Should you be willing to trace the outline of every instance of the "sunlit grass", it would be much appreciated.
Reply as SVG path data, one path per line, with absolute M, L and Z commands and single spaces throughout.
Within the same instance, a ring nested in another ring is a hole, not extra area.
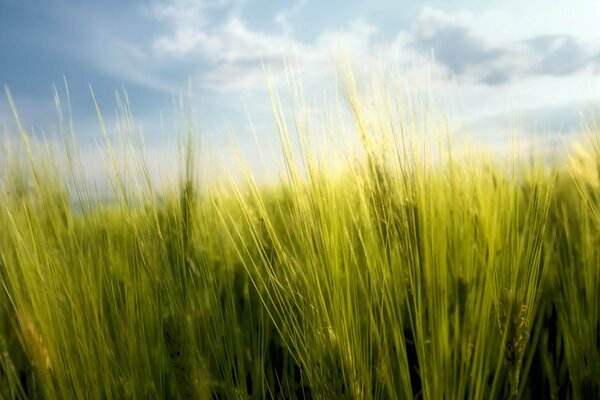
M 522 159 L 508 154 L 504 163 L 473 150 L 457 158 L 449 142 L 446 125 L 422 123 L 422 106 L 400 98 L 385 98 L 372 110 L 363 105 L 350 71 L 345 71 L 345 94 L 361 153 L 348 152 L 330 131 L 332 142 L 317 146 L 319 132 L 299 114 L 292 125 L 275 91 L 272 95 L 275 119 L 286 169 L 277 187 L 258 184 L 249 169 L 242 169 L 243 184 L 235 177 L 218 185 L 206 185 L 198 176 L 191 131 L 182 152 L 182 172 L 165 186 L 157 185 L 150 172 L 142 137 L 136 133 L 126 98 L 118 103 L 121 133 L 118 143 L 112 142 L 99 112 L 114 202 L 101 204 L 95 186 L 85 180 L 69 109 L 56 96 L 65 158 L 59 165 L 55 151 L 32 143 L 19 121 L 17 110 L 8 94 L 16 119 L 18 140 L 7 140 L 3 146 L 0 221 L 0 396 L 7 398 L 321 398 L 390 399 L 399 398 L 587 398 L 600 396 L 600 270 L 599 141 L 591 128 L 591 145 L 564 164 Z M 332 120 L 322 122 L 322 130 L 335 128 Z

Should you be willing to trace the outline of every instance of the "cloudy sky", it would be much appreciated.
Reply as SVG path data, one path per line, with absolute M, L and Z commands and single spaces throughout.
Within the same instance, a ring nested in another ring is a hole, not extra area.
M 0 3 L 0 82 L 10 88 L 27 128 L 51 132 L 56 123 L 52 87 L 55 82 L 62 92 L 64 76 L 68 82 L 78 133 L 83 140 L 99 129 L 89 88 L 91 84 L 99 104 L 109 121 L 115 110 L 115 91 L 125 88 L 136 119 L 142 123 L 149 143 L 158 140 L 157 126 L 175 112 L 178 97 L 192 89 L 195 120 L 208 141 L 224 142 L 225 123 L 235 128 L 244 142 L 246 110 L 261 124 L 270 112 L 263 65 L 268 65 L 274 86 L 285 86 L 284 57 L 292 56 L 309 92 L 317 96 L 331 84 L 341 55 L 350 57 L 360 77 L 367 77 L 371 71 L 392 66 L 416 86 L 430 79 L 434 69 L 436 83 L 448 89 L 465 124 L 483 135 L 505 125 L 506 118 L 517 111 L 527 119 L 527 125 L 544 134 L 566 134 L 579 128 L 581 112 L 600 105 L 600 55 L 599 2 L 594 0 L 510 0 L 410 1 L 224 0 L 74 1 L 60 0 L 46 1 L 20 0 Z M 5 96 L 0 99 L 0 128 L 10 129 L 12 121 Z

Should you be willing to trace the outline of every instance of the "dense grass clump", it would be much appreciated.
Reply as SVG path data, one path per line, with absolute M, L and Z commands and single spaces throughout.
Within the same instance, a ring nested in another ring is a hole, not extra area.
M 366 113 L 350 79 L 347 95 L 362 151 L 356 157 L 348 155 L 345 169 L 333 169 L 306 144 L 311 125 L 297 124 L 301 153 L 293 149 L 279 101 L 273 97 L 287 171 L 277 187 L 258 185 L 249 173 L 244 183 L 206 185 L 198 178 L 191 145 L 184 154 L 185 165 L 176 189 L 159 194 L 141 152 L 121 163 L 106 135 L 115 199 L 110 205 L 99 202 L 92 185 L 81 178 L 82 164 L 71 136 L 72 124 L 62 122 L 67 174 L 32 146 L 22 127 L 20 144 L 4 151 L 0 214 L 0 397 L 8 399 L 127 398 L 384 399 L 594 398 L 600 396 L 600 147 L 596 141 L 589 152 L 562 164 L 523 162 L 513 156 L 505 166 L 480 154 L 458 157 L 447 147 L 424 140 L 441 128 L 415 123 L 419 111 L 388 101 L 374 113 Z M 122 118 L 130 120 L 129 108 L 121 106 Z

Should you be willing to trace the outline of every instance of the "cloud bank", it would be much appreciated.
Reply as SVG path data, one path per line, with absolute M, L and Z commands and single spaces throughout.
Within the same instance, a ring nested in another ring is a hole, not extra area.
M 561 34 L 535 35 L 525 39 L 513 40 L 508 32 L 504 41 L 488 38 L 476 29 L 481 18 L 468 11 L 449 13 L 429 7 L 423 8 L 415 22 L 408 26 L 400 27 L 392 35 L 384 36 L 379 26 L 359 18 L 349 22 L 341 29 L 319 32 L 313 41 L 301 41 L 295 38 L 294 16 L 307 5 L 307 0 L 300 0 L 289 8 L 276 11 L 272 22 L 278 29 L 260 31 L 249 26 L 239 13 L 245 2 L 238 0 L 202 1 L 176 0 L 162 0 L 146 10 L 147 15 L 160 26 L 159 32 L 152 37 L 150 53 L 158 62 L 167 65 L 167 60 L 187 66 L 189 74 L 202 85 L 218 91 L 227 92 L 265 88 L 263 65 L 267 64 L 276 76 L 284 70 L 283 59 L 293 53 L 298 55 L 300 67 L 306 69 L 328 69 L 336 53 L 345 52 L 358 64 L 365 65 L 367 70 L 381 62 L 382 57 L 400 67 L 412 67 L 429 63 L 432 53 L 447 77 L 462 83 L 496 86 L 533 78 L 547 76 L 561 77 L 600 72 L 600 50 L 589 45 L 572 36 Z
M 507 42 L 499 45 L 491 45 L 475 34 L 467 19 L 463 17 L 450 15 L 427 7 L 421 14 L 418 22 L 410 33 L 409 46 L 421 54 L 433 51 L 437 62 L 446 67 L 449 73 L 453 74 L 461 80 L 489 85 L 499 85 L 536 76 L 564 76 L 585 73 L 596 73 L 600 71 L 600 50 L 586 45 L 572 36 L 555 34 L 539 35 L 524 40 Z

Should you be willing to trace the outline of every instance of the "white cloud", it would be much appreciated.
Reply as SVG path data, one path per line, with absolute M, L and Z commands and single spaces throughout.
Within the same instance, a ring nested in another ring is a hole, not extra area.
M 446 68 L 448 78 L 457 77 L 461 83 L 497 85 L 542 75 L 564 76 L 580 73 L 593 73 L 600 69 L 600 49 L 594 49 L 568 35 L 548 35 L 525 38 L 507 32 L 518 22 L 508 11 L 493 9 L 477 15 L 468 10 L 450 13 L 430 7 L 424 7 L 413 25 L 396 33 L 391 39 L 384 40 L 378 26 L 359 19 L 348 24 L 345 29 L 323 31 L 313 42 L 304 42 L 294 39 L 292 17 L 307 4 L 305 0 L 300 0 L 292 7 L 278 13 L 274 19 L 283 32 L 258 31 L 250 28 L 240 16 L 232 0 L 225 0 L 213 3 L 184 0 L 168 0 L 153 8 L 157 20 L 167 25 L 168 29 L 153 40 L 154 55 L 161 63 L 173 58 L 198 64 L 197 70 L 191 74 L 200 85 L 220 92 L 231 92 L 266 88 L 263 64 L 269 65 L 274 82 L 285 76 L 283 58 L 292 55 L 297 57 L 297 66 L 302 74 L 316 76 L 311 70 L 327 70 L 345 54 L 358 68 L 369 72 L 383 63 L 404 69 L 416 70 L 430 63 L 430 54 L 434 52 L 439 65 Z M 226 11 L 224 17 L 210 18 L 214 10 Z M 484 30 L 490 26 L 498 28 Z
M 320 33 L 313 42 L 304 42 L 294 39 L 291 18 L 307 3 L 302 0 L 289 9 L 282 11 L 276 15 L 275 22 L 280 25 L 282 32 L 262 32 L 251 29 L 234 11 L 220 20 L 209 21 L 207 6 L 192 6 L 180 0 L 172 0 L 159 8 L 156 17 L 159 21 L 166 22 L 171 29 L 156 37 L 153 42 L 154 55 L 159 59 L 195 60 L 199 65 L 194 77 L 196 82 L 206 87 L 223 92 L 245 91 L 255 89 L 264 89 L 266 85 L 264 66 L 267 65 L 270 72 L 270 79 L 276 83 L 282 82 L 285 75 L 284 58 L 292 57 L 299 72 L 314 77 L 318 75 L 317 71 L 330 71 L 333 64 L 346 54 L 363 66 L 376 64 L 376 54 L 381 55 L 398 45 L 398 41 L 381 45 L 375 42 L 379 30 L 375 25 L 359 20 L 350 23 L 346 30 L 333 30 Z
M 229 9 L 230 15 L 235 8 L 231 6 L 235 3 L 231 0 L 218 0 L 214 1 L 204 0 L 169 0 L 156 3 L 146 11 L 149 15 L 168 27 L 169 31 L 154 41 L 153 46 L 155 51 L 160 55 L 173 55 L 184 56 L 196 50 L 203 50 L 207 49 L 211 52 L 217 51 L 220 45 L 218 36 L 212 33 L 214 29 L 211 14 L 214 10 Z

